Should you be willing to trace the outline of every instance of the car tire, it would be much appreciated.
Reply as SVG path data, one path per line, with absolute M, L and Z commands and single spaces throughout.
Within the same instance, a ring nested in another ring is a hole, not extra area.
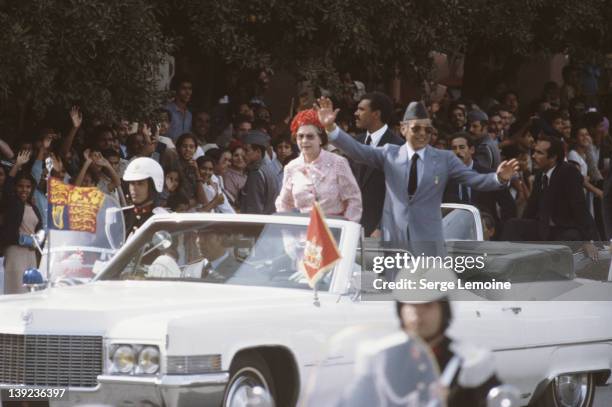
M 595 390 L 594 376 L 590 373 L 583 373 L 572 375 L 561 375 L 555 378 L 547 387 L 544 393 L 535 405 L 535 407 L 592 407 Z M 568 385 L 569 381 L 573 381 L 572 387 L 578 386 L 575 393 L 571 392 L 562 396 L 559 389 L 563 384 Z
M 248 393 L 255 387 L 261 387 L 268 392 L 274 402 L 276 397 L 273 379 L 268 366 L 259 353 L 255 352 L 249 352 L 240 355 L 233 361 L 230 370 L 230 379 L 227 385 L 222 406 L 225 407 L 233 407 L 245 405 Z

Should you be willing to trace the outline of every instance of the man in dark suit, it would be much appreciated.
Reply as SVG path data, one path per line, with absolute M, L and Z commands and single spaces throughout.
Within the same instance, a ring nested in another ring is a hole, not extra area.
M 563 146 L 560 140 L 555 137 L 543 136 L 538 141 L 534 149 L 533 158 L 534 165 L 540 170 L 536 175 L 532 193 L 530 196 L 522 219 L 512 219 L 506 223 L 502 239 L 506 240 L 533 241 L 586 241 L 582 248 L 592 257 L 596 256 L 595 248 L 589 241 L 599 239 L 593 220 L 587 208 L 583 185 L 583 178 L 577 169 L 564 161 L 565 156 Z
M 357 136 L 358 142 L 376 147 L 381 147 L 387 143 L 399 145 L 403 144 L 402 140 L 392 132 L 387 123 L 391 121 L 393 110 L 392 102 L 388 96 L 380 92 L 372 92 L 364 95 L 361 99 L 355 112 L 356 126 L 367 131 Z M 381 220 L 386 190 L 384 179 L 384 172 L 371 166 L 353 162 L 352 168 L 362 194 L 363 211 L 360 223 L 363 227 L 365 236 L 370 236 L 374 233 L 378 235 Z
M 444 202 L 459 203 L 473 205 L 493 216 L 498 230 L 500 230 L 500 220 L 507 220 L 516 216 L 516 204 L 508 189 L 502 189 L 495 191 L 477 191 L 466 185 L 459 183 L 454 180 L 450 180 L 446 188 L 444 196 Z M 469 133 L 463 132 L 453 134 L 450 140 L 451 149 L 460 160 L 469 168 L 479 173 L 484 174 L 495 172 L 494 170 L 484 167 L 474 160 L 475 147 Z M 501 208 L 498 216 L 497 205 Z
M 197 233 L 198 237 L 197 241 L 202 258 L 198 261 L 189 265 L 185 268 L 184 275 L 193 278 L 201 278 L 211 282 L 222 283 L 233 277 L 242 264 L 235 258 L 229 242 L 231 233 L 223 229 L 223 226 L 212 226 L 202 229 Z

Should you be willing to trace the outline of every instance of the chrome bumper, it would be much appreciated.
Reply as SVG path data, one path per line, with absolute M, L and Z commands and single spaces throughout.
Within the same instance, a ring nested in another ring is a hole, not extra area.
M 229 380 L 229 372 L 194 375 L 168 375 L 152 378 L 106 375 L 97 376 L 98 384 L 95 388 L 69 388 L 65 398 L 57 401 L 50 400 L 50 406 L 73 406 L 94 404 L 105 406 L 165 406 L 174 407 L 195 405 L 217 407 L 222 404 L 225 388 Z M 0 389 L 18 388 L 26 388 L 35 386 L 24 386 L 0 384 Z

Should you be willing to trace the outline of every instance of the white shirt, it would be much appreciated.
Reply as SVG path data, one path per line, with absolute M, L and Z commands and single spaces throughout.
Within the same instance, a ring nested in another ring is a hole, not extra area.
M 372 133 L 367 132 L 366 135 L 366 141 L 368 136 L 372 139 L 370 145 L 376 147 L 380 142 L 384 134 L 387 131 L 388 127 L 386 124 L 376 131 Z
M 550 184 L 552 174 L 554 171 L 556 167 L 557 166 L 554 166 L 546 172 L 546 177 L 547 175 L 548 182 L 547 186 L 551 185 Z
M 211 143 L 209 143 L 202 146 L 197 146 L 196 151 L 193 156 L 193 160 L 197 160 L 198 157 L 204 156 L 207 151 L 214 148 L 219 148 L 217 144 Z
M 214 272 L 222 262 L 229 256 L 230 252 L 229 250 L 225 250 L 227 251 L 220 257 L 211 262 L 211 267 Z
M 210 201 L 219 193 L 224 194 L 224 202 L 216 207 L 213 211 L 220 213 L 235 213 L 235 211 L 229 202 L 227 195 L 224 190 L 223 179 L 213 174 L 211 177 L 211 183 L 214 185 L 210 185 L 207 183 L 204 184 L 204 191 L 206 195 L 207 200 Z
M 547 183 L 546 187 L 548 187 L 550 184 L 552 173 L 553 173 L 556 166 L 554 166 L 545 173 L 545 174 L 547 177 Z M 555 224 L 552 219 L 551 217 L 549 220 L 549 225 L 551 226 L 555 226 Z
M 583 177 L 587 175 L 588 175 L 588 166 L 584 158 L 575 150 L 571 150 L 568 154 L 567 159 L 569 161 L 574 161 L 580 165 L 580 170 L 581 174 Z
M 175 148 L 175 145 L 172 139 L 168 137 L 163 136 L 159 136 L 158 139 L 159 142 L 164 144 L 168 147 L 166 148 Z
M 471 188 L 468 186 L 464 184 L 459 184 L 458 187 L 459 187 L 459 191 L 458 191 L 460 200 L 465 198 L 462 196 L 462 186 L 465 185 L 467 189 L 468 197 L 465 197 L 468 201 L 471 199 Z M 473 169 L 473 165 L 474 161 L 472 160 L 469 165 L 465 165 L 470 169 Z
M 218 258 L 211 262 L 208 259 L 204 258 L 197 262 L 186 265 L 183 271 L 183 276 L 189 278 L 202 278 L 202 271 L 204 270 L 205 262 L 209 261 L 211 271 L 215 271 L 218 266 L 229 256 L 229 249 L 222 256 Z

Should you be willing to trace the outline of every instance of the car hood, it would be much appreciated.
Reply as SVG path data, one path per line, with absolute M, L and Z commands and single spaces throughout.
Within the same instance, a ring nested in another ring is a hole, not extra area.
M 163 337 L 167 331 L 166 327 L 172 320 L 200 314 L 219 315 L 233 309 L 243 312 L 252 312 L 257 309 L 307 305 L 312 305 L 312 291 L 306 290 L 180 282 L 130 281 L 100 281 L 74 287 L 52 288 L 34 293 L 0 296 L 1 333 L 57 334 L 96 335 L 131 338 L 144 337 Z

